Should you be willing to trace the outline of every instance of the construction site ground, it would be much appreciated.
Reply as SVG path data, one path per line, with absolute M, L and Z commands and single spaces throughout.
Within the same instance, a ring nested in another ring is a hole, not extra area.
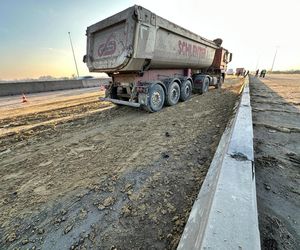
M 299 249 L 300 243 L 300 75 L 284 74 L 280 75 L 272 74 L 262 78 L 250 77 L 250 86 L 254 131 L 255 161 L 259 223 L 262 249 L 272 250 L 281 249 Z
M 99 102 L 98 97 L 104 93 L 97 89 L 74 90 L 28 95 L 26 103 L 21 103 L 22 96 L 0 98 L 0 200 L 1 204 L 0 217 L 0 249 L 175 249 L 178 243 L 193 203 L 199 191 L 221 136 L 228 121 L 232 116 L 239 94 L 242 78 L 227 79 L 221 91 L 211 87 L 209 92 L 202 95 L 193 95 L 191 99 L 155 113 L 148 113 L 142 110 Z

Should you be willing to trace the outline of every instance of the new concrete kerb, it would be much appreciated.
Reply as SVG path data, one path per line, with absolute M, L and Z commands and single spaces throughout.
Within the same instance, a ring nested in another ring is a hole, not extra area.
M 249 88 L 249 82 L 246 78 L 240 101 L 237 108 L 235 117 L 230 121 L 222 136 L 219 144 L 206 177 L 191 211 L 189 218 L 178 246 L 177 250 L 198 249 L 252 249 L 260 249 L 260 240 L 258 224 L 254 165 L 252 116 L 251 111 Z

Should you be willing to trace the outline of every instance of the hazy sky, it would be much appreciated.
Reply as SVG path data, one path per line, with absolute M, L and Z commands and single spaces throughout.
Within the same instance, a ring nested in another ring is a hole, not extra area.
M 91 75 L 82 60 L 86 47 L 86 38 L 85 33 L 86 27 L 135 4 L 139 4 L 157 14 L 202 36 L 212 40 L 218 37 L 223 39 L 223 46 L 234 53 L 233 62 L 229 64 L 229 68 L 244 67 L 254 71 L 255 67 L 270 69 L 277 45 L 278 51 L 273 70 L 300 69 L 300 34 L 299 30 L 300 18 L 300 0 L 226 0 L 188 0 L 174 1 L 139 0 L 135 1 L 127 0 L 115 0 L 110 1 L 94 0 L 0 0 L 0 79 L 17 79 L 31 77 L 37 77 L 45 75 L 60 76 L 70 76 L 76 72 L 73 59 L 68 36 L 68 30 L 71 33 L 80 75 Z

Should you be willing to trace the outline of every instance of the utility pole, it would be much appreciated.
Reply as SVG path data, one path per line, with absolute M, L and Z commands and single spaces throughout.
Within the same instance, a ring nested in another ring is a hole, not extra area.
M 75 56 L 72 42 L 70 32 L 68 32 L 69 37 L 72 51 L 74 60 L 77 73 L 77 77 L 79 78 L 79 73 L 76 60 Z
M 272 73 L 273 69 L 276 57 L 278 48 L 278 46 L 276 46 L 276 50 L 274 56 L 272 65 L 271 70 Z

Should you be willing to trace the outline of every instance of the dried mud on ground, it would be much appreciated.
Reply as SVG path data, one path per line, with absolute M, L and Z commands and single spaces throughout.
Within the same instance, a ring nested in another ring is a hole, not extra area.
M 269 75 L 264 79 L 260 79 L 253 77 L 250 78 L 251 103 L 253 112 L 255 159 L 258 212 L 259 216 L 259 223 L 262 249 L 272 250 L 281 249 L 299 249 L 300 243 L 300 132 L 300 75 Z
M 33 119 L 34 128 L 13 133 L 9 136 L 0 137 L 0 225 L 1 249 L 175 249 L 180 238 L 194 200 L 197 195 L 225 127 L 233 112 L 234 105 L 237 100 L 240 83 L 238 79 L 229 79 L 221 91 L 212 89 L 204 95 L 195 95 L 188 101 L 152 114 L 128 107 L 115 107 L 92 113 L 76 119 L 39 126 L 37 120 Z M 11 122 L 18 124 L 15 117 Z M 9 127 L 10 121 L 5 120 Z

